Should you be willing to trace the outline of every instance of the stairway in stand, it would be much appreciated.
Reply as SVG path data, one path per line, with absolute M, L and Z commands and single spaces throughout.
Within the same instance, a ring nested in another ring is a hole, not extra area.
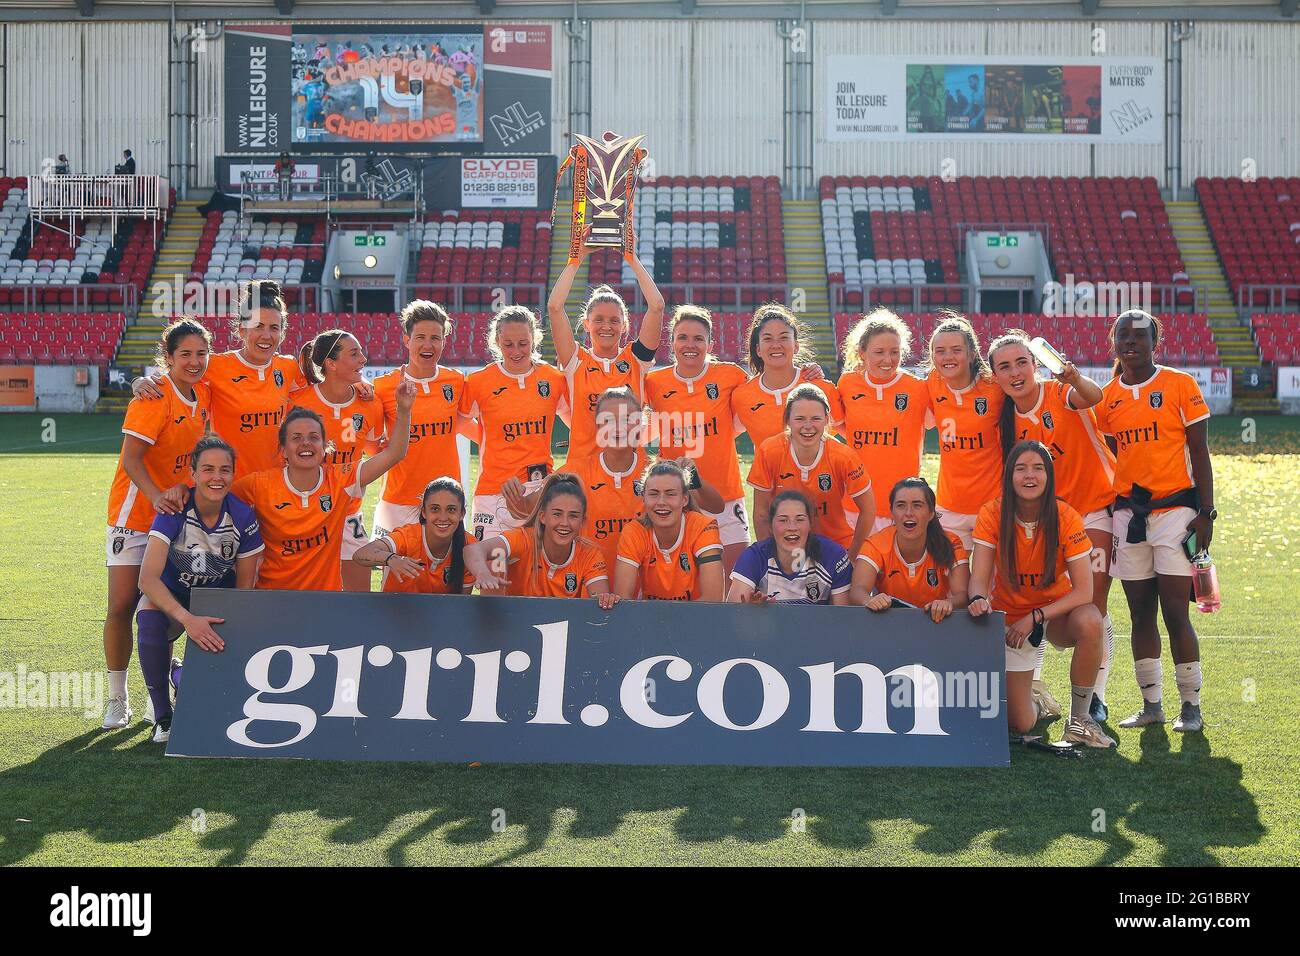
M 818 200 L 783 200 L 782 212 L 787 283 L 791 288 L 792 301 L 785 303 L 792 308 L 798 304 L 793 297 L 802 289 L 802 311 L 794 310 L 810 328 L 816 359 L 827 371 L 827 375 L 834 378 L 838 368 L 837 348 L 828 298 L 825 250 L 822 237 L 820 206 Z
M 177 201 L 172 218 L 168 222 L 162 245 L 137 315 L 128 319 L 128 324 L 114 361 L 118 365 L 136 367 L 149 365 L 153 360 L 162 329 L 184 307 L 185 287 L 205 223 L 204 219 L 197 210 L 204 200 Z M 96 408 L 97 412 L 123 412 L 130 397 L 124 393 L 102 393 Z M 182 297 L 180 302 L 174 302 L 178 294 Z

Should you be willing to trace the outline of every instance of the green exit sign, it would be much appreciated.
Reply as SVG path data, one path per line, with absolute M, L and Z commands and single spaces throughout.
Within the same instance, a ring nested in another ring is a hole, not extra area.
M 386 236 L 382 235 L 358 235 L 354 237 L 354 246 L 359 247 L 365 247 L 369 246 L 376 247 L 381 247 L 386 245 Z
M 986 241 L 988 247 L 1017 247 L 1019 244 L 1019 237 L 1015 236 L 987 236 Z

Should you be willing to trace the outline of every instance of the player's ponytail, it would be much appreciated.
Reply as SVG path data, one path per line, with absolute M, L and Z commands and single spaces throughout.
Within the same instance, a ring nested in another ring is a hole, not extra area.
M 450 594 L 463 594 L 466 567 L 464 557 L 466 534 L 463 520 L 456 524 L 450 547 L 450 562 L 448 582 Z M 422 526 L 426 523 L 424 512 L 431 495 L 440 492 L 450 493 L 458 500 L 462 515 L 466 513 L 467 505 L 465 493 L 459 482 L 452 478 L 444 476 L 430 481 L 422 492 L 419 521 Z
M 1009 396 L 1003 401 L 999 419 L 999 431 L 1002 454 L 1005 460 L 1016 440 L 1016 409 L 1014 400 Z M 1028 351 L 1029 339 L 1027 333 L 1020 329 L 1008 329 L 990 344 L 988 354 L 988 364 L 991 368 L 995 362 L 995 353 L 1002 348 L 1018 344 L 1024 346 Z
M 956 561 L 955 551 L 951 541 L 942 525 L 936 510 L 936 497 L 934 491 L 925 479 L 920 477 L 910 477 L 899 480 L 891 489 L 889 498 L 891 509 L 899 492 L 907 487 L 921 491 L 931 515 L 926 527 L 926 549 L 938 566 L 951 569 Z M 858 520 L 866 520 L 868 516 L 860 515 Z
M 352 337 L 347 331 L 335 328 L 321 332 L 308 342 L 304 344 L 299 353 L 299 364 L 305 379 L 311 385 L 319 384 L 324 381 L 324 362 L 328 359 L 337 360 L 341 352 L 345 339 Z

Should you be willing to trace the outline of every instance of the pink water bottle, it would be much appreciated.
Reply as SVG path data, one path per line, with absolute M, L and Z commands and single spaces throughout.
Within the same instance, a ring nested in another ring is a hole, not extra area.
M 1192 562 L 1193 572 L 1193 588 L 1197 609 L 1204 613 L 1211 613 L 1220 609 L 1221 603 L 1217 572 L 1208 551 L 1201 551 Z

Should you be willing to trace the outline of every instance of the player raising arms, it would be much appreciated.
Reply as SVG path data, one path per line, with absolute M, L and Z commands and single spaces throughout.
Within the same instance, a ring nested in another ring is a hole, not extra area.
M 879 307 L 855 324 L 843 342 L 843 371 L 837 386 L 843 406 L 843 424 L 837 429 L 871 474 L 878 491 L 894 487 L 900 480 L 919 474 L 925 430 L 933 425 L 927 383 L 902 368 L 910 353 L 912 341 L 910 329 L 893 312 Z M 881 494 L 877 495 L 875 516 L 868 533 L 891 527 L 896 522 L 887 499 Z
M 783 490 L 774 495 L 767 510 L 768 537 L 747 547 L 740 557 L 731 575 L 731 584 L 727 597 L 728 603 L 848 604 L 852 562 L 844 548 L 830 538 L 814 533 L 814 506 L 807 496 L 796 490 Z
M 324 464 L 340 467 L 349 478 L 360 462 L 367 447 L 374 448 L 384 429 L 384 412 L 382 402 L 375 396 L 364 398 L 357 391 L 367 359 L 357 339 L 343 329 L 323 331 L 303 347 L 300 357 L 301 371 L 309 387 L 291 394 L 291 404 L 318 412 L 325 425 L 327 446 L 333 446 Z M 352 562 L 352 557 L 368 540 L 361 509 L 362 499 L 352 500 L 343 532 L 341 551 L 344 590 L 361 592 L 370 590 L 370 571 L 363 566 Z
M 814 505 L 815 530 L 848 550 L 851 558 L 857 554 L 871 526 L 871 520 L 858 521 L 851 527 L 845 515 L 844 499 L 851 499 L 861 514 L 874 515 L 875 509 L 870 477 L 861 461 L 848 447 L 828 437 L 831 413 L 825 394 L 816 385 L 804 383 L 790 393 L 784 409 L 784 432 L 768 439 L 756 451 L 747 481 L 754 489 L 755 532 L 758 539 L 769 537 L 767 518 L 770 503 L 776 493 L 789 488 L 802 492 Z
M 1004 393 L 992 379 L 971 323 L 956 313 L 943 311 L 929 342 L 927 386 L 930 408 L 939 436 L 939 470 L 936 494 L 942 526 L 958 535 L 969 552 L 977 515 L 984 503 L 998 496 L 1003 464 L 999 428 Z
M 660 460 L 649 465 L 642 483 L 644 513 L 638 520 L 625 526 L 620 537 L 613 589 L 623 598 L 723 602 L 724 582 L 718 524 L 713 516 L 700 512 L 691 501 L 690 492 L 697 476 L 674 461 Z
M 652 431 L 658 434 L 661 458 L 671 460 L 688 457 L 694 461 L 700 477 L 718 490 L 726 503 L 721 513 L 714 513 L 723 550 L 723 563 L 726 574 L 749 542 L 748 520 L 735 443 L 736 431 L 730 396 L 749 378 L 739 365 L 714 359 L 710 353 L 713 328 L 711 313 L 699 306 L 683 305 L 674 310 L 670 334 L 673 365 L 650 372 L 646 377 L 646 398 L 653 411 Z
M 1107 608 L 1111 580 L 1108 563 L 1112 545 L 1112 513 L 1115 458 L 1097 428 L 1093 407 L 1101 400 L 1102 389 L 1068 362 L 1055 380 L 1039 381 L 1035 373 L 1036 364 L 1024 333 L 1013 329 L 994 340 L 988 351 L 994 378 L 1010 400 L 1003 405 L 1000 424 L 1002 446 L 1008 452 L 1017 441 L 1035 440 L 1044 444 L 1052 454 L 1057 496 L 1083 516 L 1085 530 L 1092 544 L 1093 602 L 1102 616 L 1107 641 L 1089 712 L 1098 723 L 1106 721 L 1105 689 L 1113 647 L 1113 629 Z M 1034 695 L 1042 700 L 1051 716 L 1060 715 L 1060 708 L 1040 678 L 1046 644 L 1040 644 L 1033 680 Z
M 156 516 L 179 514 L 186 506 L 189 454 L 210 426 L 210 392 L 202 380 L 207 369 L 211 336 L 197 320 L 183 318 L 165 328 L 157 353 L 158 366 L 166 371 L 159 384 L 162 398 L 151 400 L 138 397 L 130 402 L 122 425 L 123 445 L 109 495 L 105 559 L 108 570 L 108 607 L 102 635 L 109 679 L 109 699 L 102 728 L 117 729 L 127 726 L 132 716 L 126 683 L 132 643 L 131 617 L 137 603 L 140 567 L 145 555 L 149 531 Z
M 1014 733 L 1028 733 L 1042 715 L 1030 691 L 1038 641 L 1046 639 L 1061 648 L 1072 647 L 1070 714 L 1062 740 L 1102 748 L 1116 746 L 1089 714 L 1095 679 L 1103 654 L 1102 616 L 1092 602 L 1091 545 L 1078 512 L 1056 497 L 1051 455 L 1039 441 L 1024 441 L 1013 446 L 1006 463 L 1001 495 L 982 506 L 974 533 L 969 612 L 978 617 L 995 610 L 1005 612 L 1006 676 L 1009 726 Z
M 364 460 L 349 473 L 341 466 L 326 464 L 330 450 L 320 414 L 297 406 L 288 412 L 279 430 L 279 449 L 286 463 L 282 468 L 264 470 L 237 480 L 232 490 L 235 495 L 252 506 L 258 518 L 266 548 L 258 575 L 258 589 L 341 591 L 341 538 L 353 499 L 361 499 L 366 485 L 385 473 L 406 454 L 409 441 L 409 416 L 416 389 L 406 382 L 397 390 L 398 411 L 394 439 L 382 450 Z
M 567 382 L 573 412 L 566 460 L 576 466 L 597 453 L 595 414 L 597 398 L 608 389 L 627 385 L 639 401 L 643 397 L 645 373 L 651 368 L 662 336 L 664 301 L 653 280 L 633 252 L 624 253 L 648 306 L 635 339 L 624 346 L 623 341 L 630 331 L 627 306 L 611 287 L 603 285 L 592 290 L 583 308 L 582 326 L 591 342 L 590 348 L 577 343 L 565 307 L 576 273 L 593 248 L 583 243 L 578 261 L 569 262 L 559 276 L 548 300 L 548 315 L 556 352 L 556 361 Z
M 1162 679 L 1157 610 L 1162 613 L 1169 636 L 1182 709 L 1173 730 L 1197 732 L 1204 727 L 1200 707 L 1201 670 L 1198 638 L 1188 616 L 1192 569 L 1185 547 L 1194 552 L 1209 548 L 1215 519 L 1213 475 L 1207 441 L 1209 412 L 1196 381 L 1189 374 L 1153 362 L 1161 331 L 1158 320 L 1141 310 L 1129 310 L 1116 317 L 1111 334 L 1117 358 L 1115 377 L 1103 389 L 1103 397 L 1096 409 L 1098 428 L 1116 442 L 1114 541 L 1111 574 L 1122 581 L 1132 620 L 1132 646 L 1136 676 L 1144 701 L 1143 710 L 1119 723 L 1121 727 L 1139 727 L 1163 722 Z
M 893 523 L 869 537 L 854 563 L 850 602 L 877 611 L 887 610 L 896 599 L 922 609 L 937 623 L 966 605 L 969 580 L 968 556 L 957 534 L 944 530 L 937 517 L 935 493 L 923 478 L 910 477 L 899 480 L 891 489 L 888 500 Z
M 391 530 L 419 521 L 423 493 L 430 479 L 445 477 L 460 478 L 462 465 L 456 438 L 458 431 L 477 441 L 477 427 L 460 419 L 457 412 L 466 379 L 458 370 L 438 366 L 451 327 L 451 319 L 442 307 L 428 300 L 413 300 L 404 307 L 399 318 L 408 355 L 407 364 L 374 380 L 375 395 L 382 402 L 387 440 L 393 438 L 397 412 L 396 391 L 401 382 L 408 382 L 415 388 L 415 401 L 411 411 L 408 455 L 385 475 L 380 497 L 374 513 L 373 531 L 376 541 Z
M 478 582 L 481 592 L 520 596 L 570 598 L 594 597 L 602 609 L 610 610 L 618 601 L 618 596 L 610 592 L 608 571 L 600 551 L 595 544 L 581 536 L 586 510 L 586 499 L 581 485 L 572 474 L 556 473 L 545 478 L 536 507 L 520 527 L 494 532 L 465 547 L 465 560 Z
M 191 588 L 253 588 L 256 579 L 258 555 L 264 548 L 254 510 L 229 492 L 234 479 L 235 451 L 216 434 L 201 437 L 188 458 L 192 483 L 181 511 L 158 515 L 153 522 L 140 571 L 139 587 L 143 595 L 137 613 L 139 661 L 148 691 L 155 725 L 153 741 L 166 743 L 169 738 L 173 708 L 170 688 L 179 689 L 180 661 L 170 657 L 172 644 L 183 630 L 201 650 L 219 652 L 225 644 L 212 627 L 224 620 L 189 613 Z
M 361 548 L 353 556 L 352 561 L 368 570 L 380 567 L 384 571 L 383 592 L 455 594 L 470 593 L 474 583 L 464 561 L 466 502 L 465 494 L 458 481 L 449 477 L 439 477 L 430 482 L 423 493 L 418 521 L 392 530 Z
M 495 312 L 487 332 L 488 346 L 496 361 L 468 376 L 458 410 L 465 420 L 477 420 L 482 430 L 480 445 L 480 472 L 474 494 L 472 528 L 479 541 L 520 525 L 520 519 L 510 510 L 508 498 L 519 500 L 538 488 L 554 468 L 551 448 L 555 416 L 569 422 L 569 402 L 566 381 L 559 370 L 543 362 L 537 350 L 542 336 L 536 317 L 528 308 L 514 304 Z
M 837 388 L 830 382 L 820 378 L 821 368 L 813 362 L 813 353 L 807 342 L 808 330 L 790 310 L 777 302 L 763 304 L 755 311 L 748 330 L 748 363 L 754 376 L 732 392 L 732 411 L 749 434 L 756 452 L 768 438 L 783 434 L 785 407 L 793 391 L 803 382 L 812 382 L 825 394 L 833 427 L 842 424 L 843 410 Z

